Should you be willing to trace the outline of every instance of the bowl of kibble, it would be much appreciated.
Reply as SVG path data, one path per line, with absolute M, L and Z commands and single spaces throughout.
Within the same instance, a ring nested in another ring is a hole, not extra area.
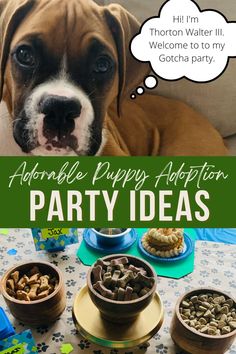
M 66 305 L 65 288 L 61 272 L 57 267 L 52 264 L 45 262 L 30 262 L 18 265 L 12 268 L 3 275 L 0 284 L 1 292 L 10 311 L 14 317 L 23 323 L 33 326 L 38 326 L 47 325 L 57 320 L 64 310 Z
M 131 230 L 131 228 L 95 228 L 97 229 L 92 229 L 92 231 L 96 236 L 98 243 L 99 243 L 106 246 L 115 246 L 121 244 L 124 240 L 126 236 L 130 234 Z
M 150 303 L 154 297 L 157 286 L 157 277 L 154 270 L 148 263 L 136 257 L 128 255 L 111 255 L 97 260 L 95 264 L 90 269 L 87 276 L 87 281 L 89 294 L 93 302 L 100 312 L 103 318 L 114 323 L 126 323 L 130 321 L 134 321 L 137 317 Z
M 178 301 L 175 308 L 175 312 L 172 320 L 170 332 L 173 340 L 181 349 L 188 353 L 195 354 L 220 354 L 224 353 L 229 349 L 236 337 L 236 303 L 233 298 L 219 290 L 207 288 L 202 288 L 190 291 L 181 297 Z

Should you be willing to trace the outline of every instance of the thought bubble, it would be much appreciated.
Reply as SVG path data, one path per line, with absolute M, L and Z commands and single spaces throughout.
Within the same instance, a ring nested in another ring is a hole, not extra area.
M 153 17 L 145 21 L 140 30 L 140 33 L 133 38 L 130 46 L 131 52 L 136 59 L 142 62 L 150 62 L 151 67 L 155 74 L 165 80 L 170 80 L 174 81 L 182 78 L 186 78 L 192 81 L 201 83 L 205 82 L 209 82 L 218 78 L 226 69 L 230 58 L 236 57 L 236 23 L 227 21 L 223 14 L 211 9 L 201 11 L 197 4 L 192 0 L 168 0 L 162 7 L 158 17 Z

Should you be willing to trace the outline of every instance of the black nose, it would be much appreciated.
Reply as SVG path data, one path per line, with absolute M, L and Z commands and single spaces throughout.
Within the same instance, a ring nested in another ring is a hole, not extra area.
M 52 123 L 53 123 L 57 126 L 62 125 L 67 123 L 67 122 L 79 117 L 81 113 L 81 108 L 82 110 L 81 104 L 77 99 L 73 98 L 64 97 L 64 96 L 49 95 L 42 98 L 39 104 L 39 106 L 41 113 L 45 114 L 46 117 L 50 118 L 51 122 Z

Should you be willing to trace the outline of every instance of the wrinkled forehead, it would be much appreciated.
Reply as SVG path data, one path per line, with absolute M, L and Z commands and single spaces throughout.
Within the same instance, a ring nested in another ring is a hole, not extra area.
M 103 15 L 103 7 L 99 6 L 92 1 L 88 0 L 38 0 L 32 10 L 18 28 L 11 43 L 12 48 L 19 44 L 35 41 L 45 46 L 56 55 L 61 56 L 66 54 L 69 56 L 78 56 L 78 51 L 84 53 L 93 45 L 103 47 L 109 50 L 114 57 L 116 56 L 116 47 L 111 33 Z

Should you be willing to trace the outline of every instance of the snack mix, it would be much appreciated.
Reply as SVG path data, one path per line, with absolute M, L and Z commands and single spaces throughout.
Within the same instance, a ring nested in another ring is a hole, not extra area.
M 184 246 L 184 240 L 183 229 L 177 228 L 160 228 L 154 229 L 154 228 L 145 233 L 142 239 L 142 244 L 145 250 L 152 255 L 164 258 L 169 258 L 177 256 L 183 252 Z
M 96 262 L 93 268 L 92 272 L 92 276 L 93 288 L 103 296 L 106 298 L 111 299 L 117 301 L 126 301 L 135 300 L 140 298 L 146 295 L 152 288 L 155 282 L 154 277 L 148 277 L 145 269 L 143 268 L 136 267 L 130 263 L 127 257 L 122 257 L 108 261 L 104 261 L 100 259 Z
M 37 266 L 35 266 L 26 274 L 20 274 L 19 270 L 12 273 L 7 281 L 7 285 L 6 290 L 8 294 L 18 300 L 25 301 L 35 301 L 46 297 L 55 291 L 58 285 L 58 280 L 54 277 L 49 274 L 42 274 Z
M 236 308 L 233 300 L 229 298 L 227 299 L 222 295 L 215 293 L 209 293 L 203 294 L 195 295 L 185 299 L 181 302 L 179 310 L 182 318 L 187 325 L 198 331 L 203 334 L 206 334 L 214 336 L 217 335 L 224 335 L 229 333 L 236 329 Z

